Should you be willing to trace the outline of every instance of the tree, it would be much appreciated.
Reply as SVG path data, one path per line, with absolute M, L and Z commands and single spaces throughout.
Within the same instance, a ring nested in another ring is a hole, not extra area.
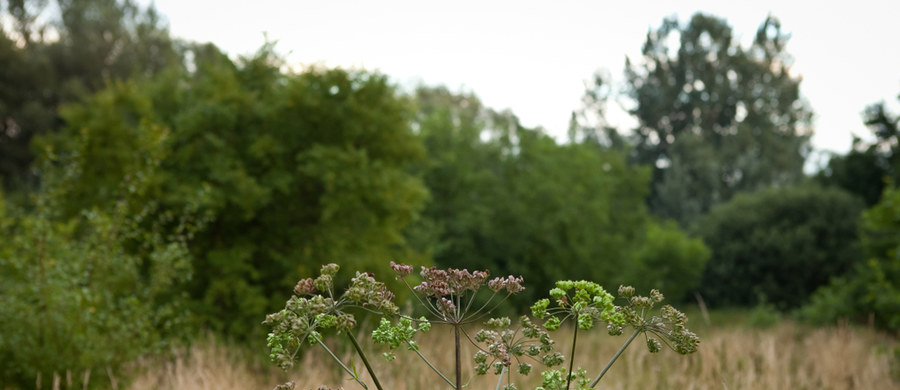
M 160 351 L 168 341 L 187 334 L 187 302 L 182 290 L 192 274 L 187 241 L 197 225 L 191 213 L 160 213 L 177 222 L 178 229 L 166 229 L 167 220 L 150 216 L 155 206 L 142 200 L 164 149 L 165 132 L 158 131 L 142 140 L 142 149 L 148 151 L 131 165 L 119 184 L 113 201 L 83 209 L 69 216 L 61 206 L 73 185 L 81 180 L 85 161 L 78 158 L 84 150 L 79 147 L 73 158 L 55 161 L 58 165 L 46 169 L 41 190 L 29 195 L 26 205 L 0 202 L 0 361 L 0 382 L 30 387 L 43 380 L 47 383 L 58 374 L 75 372 L 88 385 L 91 371 L 107 370 L 110 381 L 115 381 L 114 368 L 145 354 Z
M 890 180 L 896 183 L 900 177 L 900 143 L 900 131 L 898 127 L 900 123 L 900 116 L 896 116 L 888 112 L 883 102 L 867 106 L 863 114 L 864 124 L 868 127 L 875 137 L 874 142 L 869 143 L 862 141 L 859 137 L 854 137 L 853 146 L 845 156 L 832 156 L 826 168 L 817 175 L 819 181 L 828 184 L 835 185 L 859 196 L 871 207 L 877 204 L 882 194 L 886 189 Z
M 729 200 L 735 193 L 794 183 L 803 176 L 802 168 L 808 148 L 810 110 L 799 96 L 800 79 L 790 73 L 791 60 L 785 49 L 788 37 L 777 20 L 769 16 L 761 25 L 752 44 L 745 49 L 733 36 L 731 27 L 723 19 L 696 13 L 685 26 L 673 18 L 665 20 L 660 28 L 649 32 L 642 50 L 643 58 L 636 62 L 626 59 L 627 94 L 634 102 L 630 112 L 639 122 L 632 137 L 632 162 L 654 166 L 649 204 L 654 215 L 676 220 L 683 226 L 689 225 L 714 205 Z M 604 95 L 588 91 L 593 96 Z
M 698 224 L 701 235 L 713 254 L 705 270 L 701 290 L 709 304 L 750 306 L 765 302 L 770 303 L 781 309 L 795 308 L 806 302 L 814 290 L 827 284 L 830 279 L 847 271 L 862 258 L 857 238 L 858 218 L 863 206 L 858 199 L 840 189 L 819 187 L 813 184 L 765 190 L 752 194 L 742 194 L 715 208 Z
M 133 75 L 151 75 L 182 61 L 181 55 L 154 7 L 142 8 L 130 0 L 61 0 L 57 2 L 59 14 L 47 16 L 48 22 L 38 22 L 40 16 L 48 14 L 47 0 L 15 0 L 7 2 L 7 13 L 0 11 L 0 21 L 12 20 L 13 29 L 0 25 L 0 73 L 0 177 L 7 188 L 21 188 L 25 185 L 36 186 L 35 171 L 28 171 L 34 157 L 30 144 L 35 135 L 57 132 L 63 125 L 57 110 L 58 106 L 77 101 L 102 88 L 110 81 L 125 79 Z
M 623 153 L 597 147 L 593 142 L 559 144 L 539 130 L 522 127 L 512 113 L 494 111 L 483 106 L 473 94 L 452 94 L 445 89 L 421 88 L 417 91 L 418 111 L 414 125 L 419 131 L 430 157 L 419 169 L 432 196 L 417 227 L 410 230 L 413 239 L 442 266 L 474 269 L 489 268 L 497 273 L 523 275 L 529 288 L 521 294 L 523 303 L 551 288 L 554 281 L 561 279 L 587 279 L 609 286 L 632 282 L 631 278 L 644 277 L 635 268 L 653 269 L 658 275 L 686 282 L 685 290 L 696 284 L 700 275 L 690 276 L 694 265 L 702 267 L 704 259 L 662 255 L 672 253 L 671 249 L 649 244 L 649 240 L 661 239 L 682 249 L 687 239 L 678 229 L 670 226 L 661 229 L 648 217 L 645 202 L 649 169 L 629 165 Z M 687 244 L 690 255 L 703 254 L 703 245 L 696 240 Z
M 644 228 L 645 236 L 640 239 L 641 244 L 636 247 L 626 269 L 625 283 L 634 287 L 640 291 L 649 291 L 654 288 L 664 292 L 668 301 L 677 302 L 693 299 L 692 293 L 698 291 L 705 267 L 711 256 L 710 251 L 700 238 L 689 237 L 672 220 L 661 223 L 653 221 Z
M 856 265 L 852 271 L 833 278 L 829 284 L 816 291 L 809 303 L 800 313 L 806 318 L 821 323 L 833 323 L 838 320 L 847 319 L 862 323 L 867 322 L 880 328 L 894 330 L 900 329 L 900 252 L 900 191 L 889 185 L 878 204 L 863 213 L 861 227 L 862 242 L 867 260 Z
M 390 258 L 405 257 L 408 249 L 401 231 L 416 218 L 427 194 L 420 181 L 406 171 L 410 163 L 423 157 L 422 145 L 409 128 L 410 107 L 381 74 L 318 68 L 301 73 L 282 73 L 280 60 L 265 46 L 257 56 L 233 62 L 211 45 L 192 47 L 196 71 L 176 67 L 151 78 L 115 83 L 85 103 L 65 109 L 66 131 L 42 144 L 64 155 L 72 141 L 88 135 L 84 155 L 86 172 L 67 200 L 72 211 L 110 198 L 109 185 L 121 181 L 122 171 L 142 151 L 133 144 L 154 129 L 168 129 L 171 141 L 146 199 L 158 201 L 164 211 L 195 207 L 211 220 L 190 242 L 195 274 L 189 287 L 196 311 L 205 325 L 240 339 L 254 336 L 265 313 L 275 309 L 298 278 L 326 263 L 338 261 L 347 267 L 374 272 Z

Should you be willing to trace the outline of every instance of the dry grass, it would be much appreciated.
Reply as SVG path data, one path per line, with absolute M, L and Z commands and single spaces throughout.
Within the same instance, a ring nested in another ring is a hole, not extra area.
M 695 354 L 685 357 L 666 350 L 658 354 L 650 354 L 638 339 L 626 352 L 600 384 L 605 389 L 900 389 L 899 366 L 896 355 L 897 341 L 864 329 L 838 328 L 808 329 L 787 322 L 767 330 L 751 330 L 735 327 L 703 331 L 700 350 Z M 352 389 L 361 388 L 333 367 L 330 361 L 316 350 L 310 352 L 296 370 L 288 374 L 250 364 L 231 349 L 209 342 L 192 349 L 189 355 L 181 355 L 164 362 L 143 363 L 141 373 L 131 387 L 135 390 L 150 389 L 269 389 L 289 378 L 297 383 L 297 389 L 315 389 L 321 384 Z M 393 363 L 386 362 L 373 352 L 376 369 L 385 388 L 394 390 L 450 388 L 412 354 L 401 351 Z M 582 337 L 575 361 L 595 375 L 624 340 L 624 337 L 612 338 L 595 331 L 592 336 Z M 442 336 L 450 335 L 445 329 L 436 328 L 420 340 L 422 351 L 440 367 L 452 367 L 452 344 Z M 475 377 L 467 389 L 495 389 L 495 376 Z M 532 373 L 530 382 L 521 384 L 520 389 L 534 388 L 539 380 L 539 373 Z M 567 346 L 564 334 L 556 336 L 559 344 Z M 360 372 L 365 370 L 358 362 Z

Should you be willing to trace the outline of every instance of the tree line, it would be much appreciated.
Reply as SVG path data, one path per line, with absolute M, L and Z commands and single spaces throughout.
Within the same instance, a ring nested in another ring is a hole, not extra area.
M 126 0 L 59 0 L 50 7 L 48 1 L 5 1 L 0 48 L 0 276 L 0 372 L 8 383 L 32 383 L 42 373 L 111 367 L 207 328 L 236 339 L 260 339 L 262 317 L 282 304 L 296 281 L 329 262 L 388 276 L 388 260 L 524 275 L 528 287 L 520 302 L 530 302 L 557 279 L 589 279 L 610 287 L 621 283 L 660 288 L 672 301 L 702 298 L 713 306 L 772 304 L 812 320 L 869 319 L 888 329 L 900 328 L 897 216 L 896 166 L 897 118 L 880 103 L 866 109 L 864 122 L 877 137 L 871 145 L 858 140 L 849 154 L 833 157 L 825 169 L 812 177 L 802 174 L 811 134 L 811 110 L 799 96 L 800 79 L 791 75 L 786 35 L 775 17 L 764 20 L 749 47 L 738 43 L 725 19 L 698 13 L 684 23 L 672 17 L 648 33 L 641 58 L 627 61 L 625 96 L 634 103 L 630 112 L 638 121 L 637 129 L 613 129 L 602 120 L 610 91 L 607 80 L 597 77 L 571 121 L 569 142 L 556 141 L 539 128 L 524 127 L 512 112 L 486 108 L 475 95 L 427 85 L 403 92 L 380 73 L 321 68 L 289 72 L 271 44 L 246 57 L 230 57 L 214 46 L 171 38 L 157 11 Z

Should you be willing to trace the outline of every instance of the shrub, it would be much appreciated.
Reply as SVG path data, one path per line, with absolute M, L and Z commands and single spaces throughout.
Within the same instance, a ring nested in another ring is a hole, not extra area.
M 818 290 L 812 297 L 810 302 L 801 312 L 803 317 L 818 322 L 832 322 L 838 319 L 850 319 L 860 322 L 869 321 L 881 328 L 896 330 L 900 329 L 900 263 L 900 191 L 890 186 L 884 193 L 878 204 L 863 214 L 862 230 L 862 241 L 868 260 L 855 266 L 852 272 L 845 276 L 835 278 L 829 285 Z
M 804 303 L 815 289 L 828 283 L 830 278 L 845 272 L 861 258 L 857 236 L 858 216 L 863 206 L 859 200 L 839 189 L 804 185 L 792 187 L 772 189 L 738 197 L 727 203 L 714 209 L 701 223 L 698 230 L 712 252 L 712 257 L 704 272 L 702 293 L 709 304 L 753 306 L 763 298 L 780 309 L 793 308 Z

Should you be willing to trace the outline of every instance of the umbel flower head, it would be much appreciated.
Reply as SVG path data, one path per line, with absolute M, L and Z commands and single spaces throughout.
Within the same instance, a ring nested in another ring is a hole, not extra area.
M 616 312 L 624 318 L 625 323 L 620 325 L 611 324 L 609 328 L 610 334 L 622 334 L 622 326 L 630 326 L 646 335 L 648 349 L 652 352 L 658 352 L 664 344 L 680 354 L 688 354 L 696 352 L 700 341 L 698 336 L 686 328 L 686 324 L 688 320 L 687 316 L 670 305 L 665 305 L 660 308 L 658 315 L 648 316 L 654 306 L 664 300 L 664 296 L 657 290 L 651 290 L 648 297 L 636 295 L 633 286 L 620 286 L 618 292 L 621 298 L 626 299 L 627 305 L 616 307 Z
M 543 325 L 545 329 L 553 331 L 559 328 L 561 324 L 570 319 L 575 320 L 580 330 L 591 330 L 597 320 L 620 326 L 626 321 L 620 312 L 618 313 L 614 304 L 614 297 L 610 294 L 597 283 L 582 280 L 578 281 L 565 280 L 557 282 L 555 288 L 551 289 L 549 293 L 556 305 L 552 308 L 550 300 L 546 298 L 538 301 L 531 308 L 533 316 L 539 319 L 547 318 Z
M 295 358 L 304 343 L 315 344 L 321 342 L 322 336 L 320 331 L 332 329 L 342 333 L 355 328 L 357 322 L 354 315 L 345 310 L 355 308 L 383 314 L 394 314 L 399 311 L 393 300 L 394 296 L 381 282 L 377 282 L 371 274 L 358 272 L 342 295 L 336 296 L 334 289 L 334 278 L 340 267 L 335 264 L 322 265 L 319 277 L 300 280 L 294 289 L 295 295 L 288 300 L 283 310 L 267 315 L 263 323 L 270 326 L 273 330 L 268 334 L 267 343 L 271 351 L 270 358 L 285 370 L 292 367 Z
M 488 270 L 470 272 L 465 269 L 456 269 L 450 268 L 445 270 L 434 267 L 421 267 L 420 275 L 423 281 L 414 287 L 406 285 L 424 298 L 423 303 L 430 312 L 441 322 L 460 324 L 482 312 L 494 298 L 498 294 L 505 290 L 507 296 L 523 291 L 523 278 L 510 276 L 488 280 L 491 274 Z M 486 304 L 477 305 L 477 309 L 470 312 L 477 293 L 486 285 L 493 293 Z M 412 273 L 413 267 L 409 265 L 399 264 L 392 261 L 390 265 L 400 279 L 406 283 L 405 277 Z
M 479 331 L 475 336 L 476 346 L 479 350 L 474 357 L 476 375 L 484 375 L 492 368 L 495 375 L 500 375 L 506 370 L 515 370 L 522 375 L 528 375 L 532 370 L 532 362 L 542 363 L 547 366 L 554 366 L 562 363 L 564 359 L 560 353 L 552 351 L 554 343 L 545 330 L 536 325 L 526 316 L 521 316 L 518 328 L 512 328 L 510 319 L 506 317 L 489 319 L 485 324 L 486 328 Z

